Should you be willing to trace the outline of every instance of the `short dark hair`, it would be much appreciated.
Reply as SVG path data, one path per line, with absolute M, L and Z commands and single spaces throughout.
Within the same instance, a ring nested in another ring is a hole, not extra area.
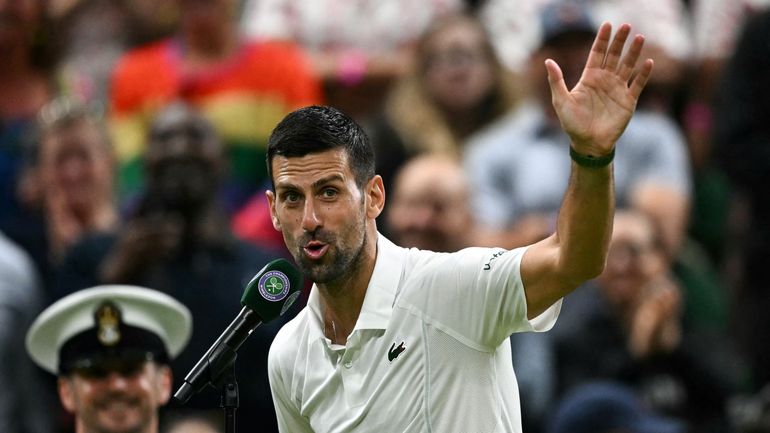
M 343 148 L 347 154 L 350 167 L 359 188 L 363 187 L 375 174 L 375 157 L 373 148 L 367 135 L 357 123 L 341 111 L 332 107 L 324 106 L 308 106 L 289 113 L 273 130 L 268 141 L 267 156 L 267 171 L 274 189 L 275 186 L 271 165 L 273 158 L 277 155 L 288 157 L 299 157 L 332 149 Z

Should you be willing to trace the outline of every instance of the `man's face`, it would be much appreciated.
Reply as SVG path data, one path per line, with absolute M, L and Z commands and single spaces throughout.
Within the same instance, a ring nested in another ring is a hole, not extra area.
M 534 84 L 533 88 L 542 105 L 549 111 L 550 115 L 555 116 L 551 102 L 551 93 L 548 81 L 543 73 L 543 63 L 546 59 L 550 58 L 557 62 L 561 69 L 567 86 L 570 90 L 579 82 L 593 41 L 593 36 L 586 33 L 567 33 L 556 38 L 541 48 L 533 55 L 529 70 L 530 75 Z
M 381 189 L 381 180 L 378 175 L 368 182 L 363 192 L 356 184 L 354 176 L 349 166 L 347 155 L 341 148 L 292 158 L 277 156 L 272 160 L 272 169 L 275 191 L 268 191 L 267 195 L 275 228 L 282 232 L 286 245 L 307 278 L 317 283 L 330 283 L 349 273 L 353 273 L 361 263 L 364 247 L 373 240 L 368 239 L 367 227 L 368 221 L 372 223 L 382 207 L 372 206 L 369 191 L 377 186 Z
M 427 157 L 408 164 L 398 175 L 387 216 L 389 229 L 399 245 L 442 252 L 452 252 L 468 246 L 466 236 L 472 221 L 467 202 L 468 198 L 465 178 L 459 165 L 448 160 Z
M 67 410 L 75 415 L 77 425 L 86 433 L 144 433 L 157 424 L 157 409 L 168 401 L 171 388 L 171 377 L 170 368 L 146 360 L 132 368 L 119 371 L 104 371 L 96 373 L 85 371 L 74 371 L 68 376 L 59 378 L 59 392 L 62 403 Z
M 490 93 L 496 79 L 491 58 L 485 48 L 483 31 L 470 21 L 457 21 L 433 35 L 426 45 L 424 79 L 429 92 L 441 107 L 450 110 L 466 110 L 476 107 Z
M 661 251 L 656 248 L 654 241 L 654 228 L 645 217 L 637 214 L 622 212 L 616 215 L 605 269 L 599 278 L 604 294 L 613 305 L 624 306 L 633 304 L 641 294 L 644 286 L 663 270 L 663 256 Z
M 217 135 L 210 125 L 196 114 L 181 107 L 173 107 L 159 114 L 151 130 L 149 147 L 145 157 L 145 165 L 149 176 L 148 185 L 151 191 L 161 197 L 172 207 L 181 210 L 198 207 L 210 201 L 216 194 L 224 161 L 222 146 Z
M 61 195 L 71 210 L 84 212 L 110 195 L 113 184 L 112 176 L 113 160 L 107 149 L 107 145 L 100 133 L 92 124 L 82 121 L 58 130 L 43 139 L 40 151 L 40 180 L 43 188 L 50 188 L 52 194 Z

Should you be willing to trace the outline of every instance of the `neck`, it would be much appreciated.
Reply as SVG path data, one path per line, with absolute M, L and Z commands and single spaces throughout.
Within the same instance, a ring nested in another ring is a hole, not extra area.
M 370 232 L 357 263 L 350 267 L 356 271 L 350 273 L 335 281 L 316 285 L 319 290 L 324 323 L 326 329 L 325 335 L 337 344 L 345 344 L 348 336 L 354 328 L 359 316 L 370 280 L 375 266 L 377 251 L 377 234 L 375 229 Z

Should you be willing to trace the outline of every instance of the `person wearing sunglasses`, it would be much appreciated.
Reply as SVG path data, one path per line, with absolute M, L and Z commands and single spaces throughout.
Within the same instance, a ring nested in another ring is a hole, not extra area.
M 26 347 L 31 358 L 42 368 L 58 376 L 58 392 L 63 407 L 75 417 L 75 433 L 115 433 L 120 432 L 157 433 L 159 428 L 159 408 L 169 401 L 172 384 L 172 374 L 168 363 L 185 348 L 191 334 L 192 326 L 191 314 L 185 306 L 162 292 L 135 286 L 108 285 L 90 288 L 76 292 L 57 301 L 39 315 L 27 332 Z

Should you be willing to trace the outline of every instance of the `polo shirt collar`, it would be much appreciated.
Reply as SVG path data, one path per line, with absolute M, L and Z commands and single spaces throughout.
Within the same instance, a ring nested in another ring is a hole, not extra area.
M 382 235 L 378 233 L 378 250 L 374 270 L 367 289 L 360 314 L 354 329 L 386 329 L 390 319 L 404 264 L 405 250 L 397 246 Z
M 377 254 L 375 265 L 354 330 L 373 329 L 386 329 L 391 315 L 403 269 L 406 249 L 397 246 L 378 232 Z M 307 305 L 313 316 L 315 326 L 311 326 L 311 341 L 320 338 L 326 338 L 323 334 L 323 319 L 320 296 L 315 283 L 308 298 Z

